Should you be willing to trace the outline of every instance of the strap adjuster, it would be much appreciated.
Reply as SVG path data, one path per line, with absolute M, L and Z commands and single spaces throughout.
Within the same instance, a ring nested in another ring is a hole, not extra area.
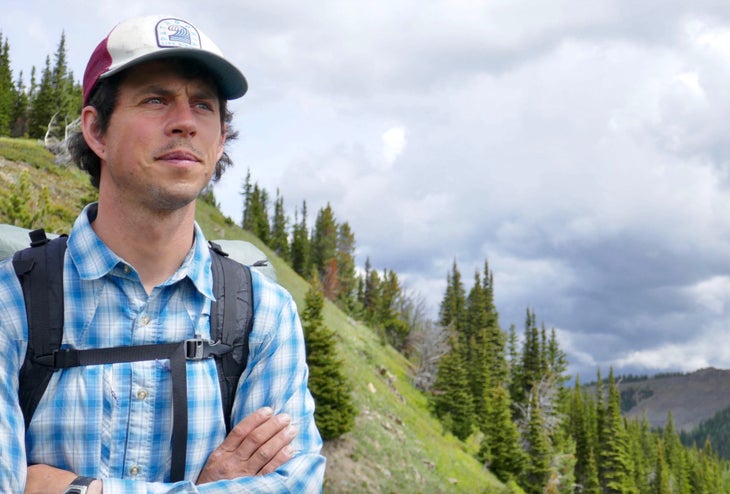
M 192 339 L 185 340 L 185 354 L 187 360 L 201 360 L 208 357 L 205 354 L 205 345 L 211 343 L 201 338 L 196 338 Z

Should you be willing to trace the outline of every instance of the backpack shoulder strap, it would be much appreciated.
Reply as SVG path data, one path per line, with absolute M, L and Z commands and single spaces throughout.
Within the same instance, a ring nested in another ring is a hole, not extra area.
M 213 289 L 216 300 L 211 304 L 210 324 L 211 340 L 219 341 L 234 348 L 234 350 L 216 358 L 223 409 L 227 432 L 231 429 L 230 417 L 239 379 L 247 364 L 249 348 L 248 344 L 249 334 L 253 325 L 253 292 L 250 268 L 228 257 L 219 245 L 209 241 L 211 251 L 213 280 Z
M 28 324 L 28 345 L 24 362 L 19 375 L 19 400 L 24 415 L 26 430 L 53 373 L 53 369 L 40 360 L 47 360 L 61 345 L 63 334 L 64 313 L 63 292 L 63 263 L 66 246 L 66 235 L 49 241 L 41 228 L 30 233 L 32 246 L 15 253 L 13 259 L 13 265 L 22 287 Z

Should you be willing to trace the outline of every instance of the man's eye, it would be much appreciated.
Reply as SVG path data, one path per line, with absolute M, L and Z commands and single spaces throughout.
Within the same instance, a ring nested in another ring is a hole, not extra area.
M 213 108 L 212 104 L 205 102 L 198 102 L 197 104 L 196 102 L 196 107 L 198 107 L 198 108 L 211 111 Z
M 162 104 L 163 102 L 162 98 L 158 97 L 149 97 L 144 100 L 145 103 L 150 104 Z

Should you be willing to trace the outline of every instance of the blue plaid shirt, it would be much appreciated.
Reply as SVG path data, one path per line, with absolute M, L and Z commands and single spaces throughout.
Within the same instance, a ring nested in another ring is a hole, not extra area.
M 103 480 L 104 494 L 139 493 L 321 492 L 325 461 L 320 454 L 321 440 L 313 419 L 313 400 L 307 388 L 307 371 L 301 326 L 292 297 L 285 290 L 252 269 L 254 297 L 254 324 L 250 337 L 249 362 L 241 378 L 231 417 L 234 424 L 262 406 L 289 414 L 299 433 L 293 443 L 296 456 L 272 474 L 197 485 L 193 485 L 210 454 L 226 436 L 216 366 L 212 359 L 187 362 L 189 420 L 185 481 L 169 484 L 171 450 L 172 400 L 169 360 L 78 367 L 55 372 L 24 436 L 23 416 L 18 403 L 18 376 L 27 347 L 27 324 L 22 293 L 11 262 L 0 262 L 0 385 L 0 493 L 22 493 L 26 478 L 26 464 L 42 463 Z M 177 342 L 198 336 L 209 339 L 209 309 L 213 299 L 210 255 L 205 238 L 196 224 L 194 246 L 180 268 L 168 281 L 146 293 L 135 270 L 106 247 L 91 229 L 86 208 L 74 224 L 68 243 L 64 267 L 65 320 L 63 346 L 80 349 Z

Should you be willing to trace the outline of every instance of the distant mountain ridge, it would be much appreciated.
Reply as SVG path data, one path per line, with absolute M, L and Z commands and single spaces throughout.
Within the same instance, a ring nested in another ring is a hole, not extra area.
M 625 415 L 629 417 L 635 417 L 641 419 L 644 415 L 652 427 L 663 428 L 671 411 L 676 431 L 688 432 L 699 426 L 701 422 L 711 419 L 718 413 L 730 407 L 730 370 L 706 368 L 688 374 L 678 375 L 664 375 L 642 380 L 628 380 L 624 382 L 617 379 Z

